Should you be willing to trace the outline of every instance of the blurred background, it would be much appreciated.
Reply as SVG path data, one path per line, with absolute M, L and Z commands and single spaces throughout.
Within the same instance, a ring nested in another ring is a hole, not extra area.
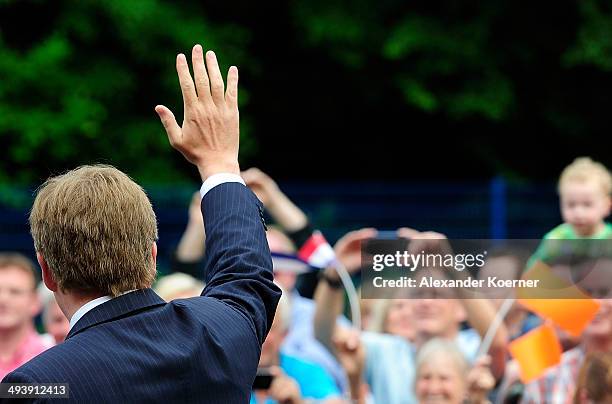
M 271 175 L 332 242 L 347 230 L 367 225 L 389 230 L 402 225 L 445 232 L 451 237 L 538 238 L 561 221 L 555 187 L 558 173 L 577 156 L 588 155 L 611 168 L 610 135 L 612 112 L 612 3 L 594 0 L 547 2 L 509 1 L 350 1 L 322 0 L 275 2 L 163 1 L 159 0 L 107 1 L 70 1 L 0 0 L 0 243 L 2 249 L 34 254 L 26 220 L 34 189 L 47 177 L 84 163 L 112 163 L 144 185 L 154 204 L 160 227 L 160 266 L 185 229 L 190 196 L 199 186 L 196 170 L 169 146 L 153 107 L 165 103 L 180 118 L 182 103 L 174 66 L 175 54 L 189 52 L 195 42 L 217 52 L 224 70 L 232 63 L 240 68 L 241 167 L 257 166 Z

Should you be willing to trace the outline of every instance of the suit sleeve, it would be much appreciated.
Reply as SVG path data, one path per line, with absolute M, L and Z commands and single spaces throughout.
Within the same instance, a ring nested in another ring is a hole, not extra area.
M 280 295 L 280 290 L 273 282 L 272 261 L 265 234 L 265 225 L 263 221 L 261 203 L 247 187 L 238 183 L 225 183 L 216 186 L 207 192 L 202 201 L 202 208 L 206 233 L 205 278 L 207 286 L 201 295 L 222 300 L 241 312 L 252 323 L 260 344 L 264 341 L 272 322 Z

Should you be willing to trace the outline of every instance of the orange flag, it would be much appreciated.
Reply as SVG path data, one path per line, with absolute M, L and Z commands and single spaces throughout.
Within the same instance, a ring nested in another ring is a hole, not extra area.
M 551 321 L 572 336 L 579 337 L 582 333 L 585 327 L 592 321 L 599 309 L 600 303 L 592 299 L 523 299 L 518 301 L 525 307 L 540 316 Z
M 509 346 L 509 351 L 518 363 L 520 368 L 520 376 L 523 383 L 527 383 L 543 375 L 547 369 L 558 364 L 561 359 L 562 348 L 556 336 L 554 328 L 550 325 L 544 324 L 511 342 Z
M 578 337 L 589 323 L 593 320 L 599 309 L 600 303 L 586 294 L 574 284 L 554 273 L 548 265 L 538 261 L 522 278 L 527 279 L 540 280 L 538 291 L 517 290 L 517 297 L 519 302 L 528 309 L 540 316 L 551 321 L 571 335 Z

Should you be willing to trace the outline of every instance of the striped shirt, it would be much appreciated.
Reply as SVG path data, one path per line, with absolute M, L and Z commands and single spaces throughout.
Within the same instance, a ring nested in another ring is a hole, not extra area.
M 565 352 L 562 357 L 560 364 L 550 370 L 542 377 L 526 385 L 521 404 L 568 404 L 573 403 L 577 377 L 584 358 L 584 351 L 580 346 Z

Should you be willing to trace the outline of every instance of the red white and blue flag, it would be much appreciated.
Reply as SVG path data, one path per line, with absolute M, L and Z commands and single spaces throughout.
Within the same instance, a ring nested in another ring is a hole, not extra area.
M 333 249 L 329 243 L 326 240 L 320 231 L 315 231 L 299 250 L 297 256 L 302 260 L 306 262 L 311 266 L 317 268 L 325 268 L 331 265 L 335 262 L 335 254 Z

